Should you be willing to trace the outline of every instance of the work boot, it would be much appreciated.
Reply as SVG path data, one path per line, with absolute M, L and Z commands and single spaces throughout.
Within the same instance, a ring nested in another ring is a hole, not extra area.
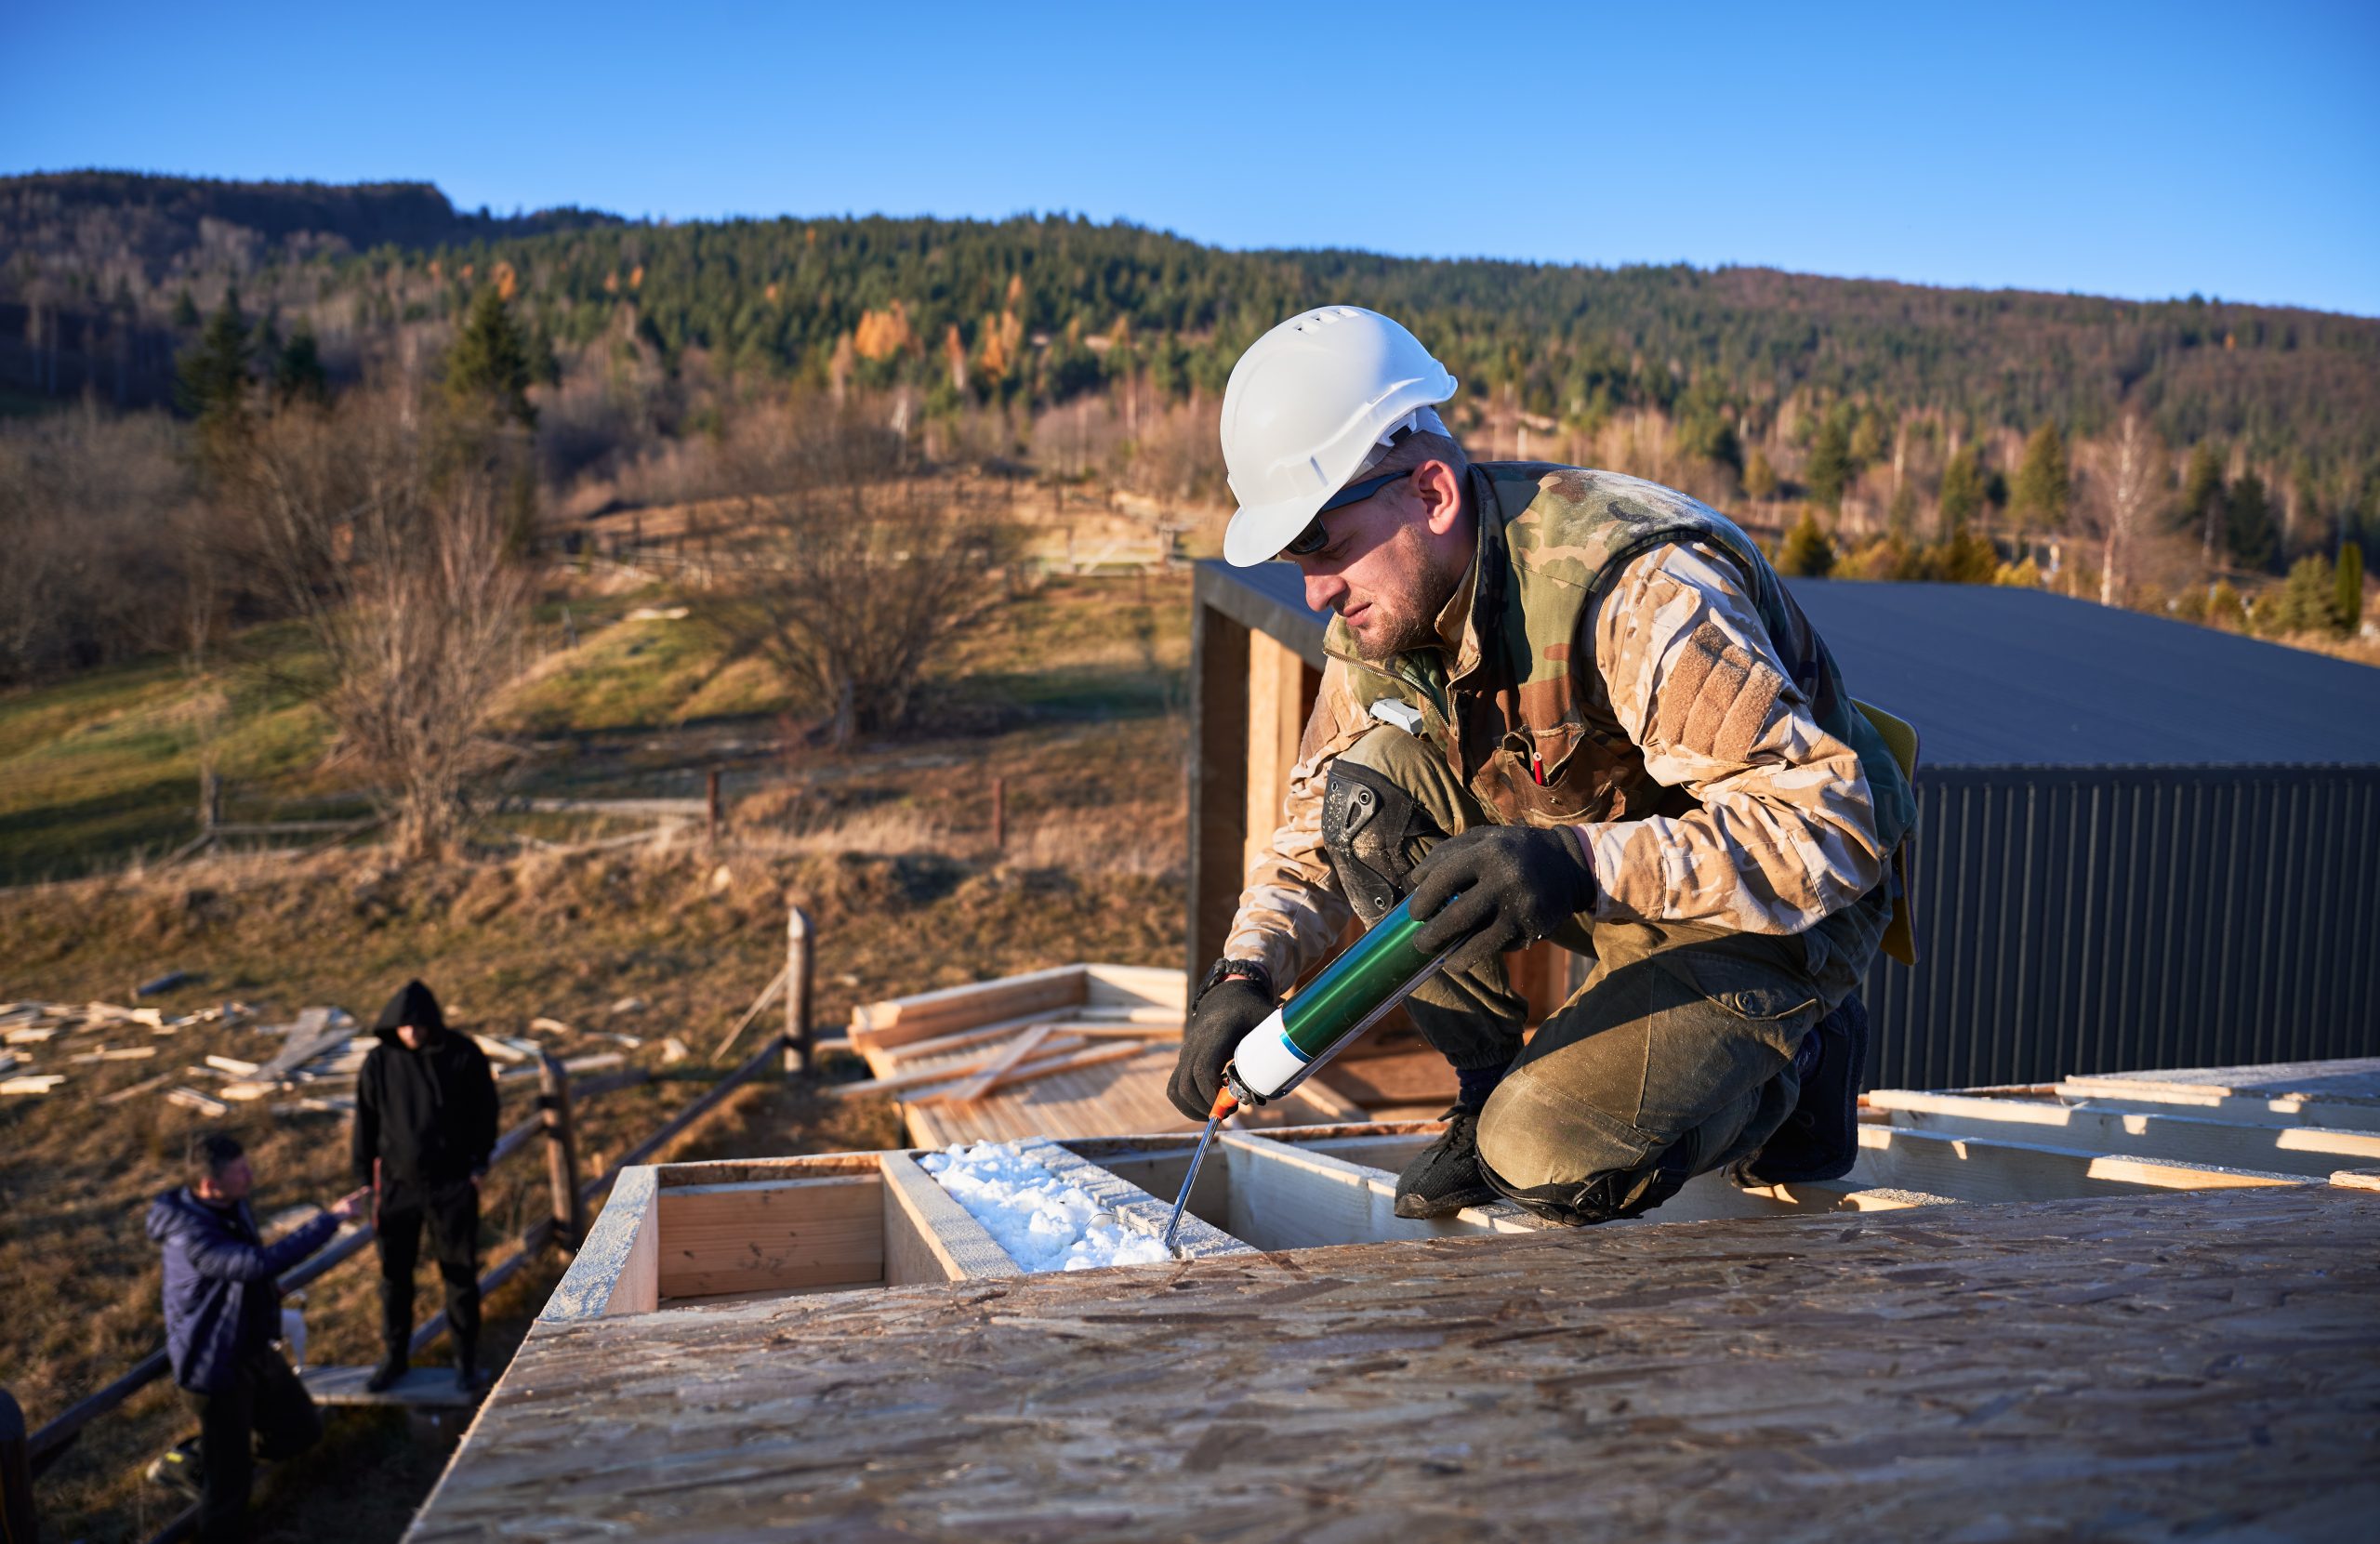
M 153 1460 L 145 1471 L 148 1480 L 165 1486 L 192 1500 L 198 1500 L 204 1494 L 204 1475 L 199 1436 L 193 1435 L 183 1440 Z
M 385 1392 L 396 1384 L 409 1369 L 409 1353 L 402 1349 L 390 1349 L 365 1382 L 366 1391 L 373 1393 Z
M 1868 1018 L 1862 1000 L 1853 995 L 1810 1031 L 1794 1061 L 1801 1073 L 1800 1095 L 1794 1109 L 1757 1153 L 1734 1166 L 1729 1177 L 1739 1185 L 1761 1185 L 1833 1180 L 1848 1173 L 1858 1158 L 1858 1097 L 1868 1041 Z
M 1446 1111 L 1447 1130 L 1406 1167 L 1398 1178 L 1394 1210 L 1399 1218 L 1426 1219 L 1450 1215 L 1463 1208 L 1495 1200 L 1498 1194 L 1485 1178 L 1479 1159 L 1476 1140 L 1477 1111 L 1459 1103 Z

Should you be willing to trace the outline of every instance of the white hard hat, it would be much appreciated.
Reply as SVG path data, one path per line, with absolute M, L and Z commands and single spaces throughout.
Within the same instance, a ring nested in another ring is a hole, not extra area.
M 1221 412 L 1221 440 L 1230 486 L 1239 505 L 1225 532 L 1224 556 L 1235 566 L 1250 566 L 1272 560 L 1304 529 L 1327 499 L 1366 466 L 1368 455 L 1402 425 L 1443 431 L 1432 408 L 1454 396 L 1458 382 L 1406 328 L 1392 319 L 1358 307 L 1332 306 L 1302 312 L 1272 328 L 1243 353 L 1231 373 Z

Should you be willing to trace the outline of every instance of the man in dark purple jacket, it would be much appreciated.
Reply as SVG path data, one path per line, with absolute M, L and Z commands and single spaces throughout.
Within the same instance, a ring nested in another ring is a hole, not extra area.
M 272 1347 L 281 1331 L 279 1275 L 330 1242 L 340 1223 L 361 1214 L 370 1193 L 358 1190 L 270 1247 L 264 1244 L 246 1201 L 255 1179 L 243 1147 L 234 1137 L 220 1132 L 199 1135 L 191 1144 L 187 1184 L 159 1194 L 148 1214 L 147 1232 L 164 1249 L 164 1302 L 169 1361 L 177 1381 L 200 1419 L 204 1488 L 200 1508 L 200 1537 L 207 1541 L 240 1538 L 252 1482 L 251 1433 L 267 1459 L 284 1459 L 311 1445 L 321 1433 L 320 1418 L 297 1374 Z

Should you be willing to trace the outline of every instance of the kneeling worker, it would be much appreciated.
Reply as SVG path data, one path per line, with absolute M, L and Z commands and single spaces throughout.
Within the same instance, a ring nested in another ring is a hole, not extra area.
M 1410 1019 L 1460 1080 L 1446 1132 L 1398 1178 L 1397 1214 L 1434 1217 L 1502 1195 L 1552 1221 L 1579 1225 L 1640 1214 L 1712 1168 L 1746 1183 L 1830 1178 L 1851 1167 L 1867 1028 L 1856 992 L 1894 913 L 1888 861 L 1915 818 L 1910 781 L 1756 544 L 1713 508 L 1635 477 L 1543 464 L 1472 464 L 1435 415 L 1457 383 L 1402 325 L 1368 310 L 1335 306 L 1292 317 L 1254 343 L 1235 366 L 1222 409 L 1222 444 L 1238 507 L 1224 539 L 1233 564 L 1294 560 L 1310 606 L 1331 608 L 1324 671 L 1276 832 L 1251 864 L 1227 944 L 1196 996 L 1170 1094 L 1186 1116 L 1205 1117 L 1236 1042 L 1336 941 L 1352 912 L 1367 925 L 1409 895 L 1426 950 L 1454 947 L 1445 969 L 1407 1000 Z M 1509 984 L 1501 953 L 1546 938 L 1593 959 L 1587 983 L 1521 1047 L 1526 1001 Z
M 478 1273 L 479 1188 L 496 1144 L 498 1100 L 486 1055 L 469 1036 L 449 1032 L 431 989 L 414 979 L 392 996 L 375 1023 L 380 1043 L 368 1053 L 358 1076 L 351 1153 L 357 1177 L 375 1187 L 384 1356 L 366 1386 L 377 1392 L 392 1386 L 409 1367 L 415 1269 L 425 1221 L 443 1284 L 459 1387 L 471 1393 L 483 1384 L 477 1356 L 481 1320 Z
M 331 1241 L 341 1222 L 361 1214 L 369 1194 L 360 1189 L 270 1246 L 263 1242 L 247 1202 L 255 1179 L 242 1143 L 224 1132 L 201 1134 L 190 1143 L 186 1184 L 158 1195 L 147 1218 L 147 1232 L 163 1247 L 165 1314 L 170 1368 L 201 1421 L 199 1537 L 208 1541 L 243 1538 L 256 1456 L 284 1460 L 311 1446 L 321 1435 L 321 1417 L 298 1377 L 272 1346 L 283 1331 L 278 1277 Z

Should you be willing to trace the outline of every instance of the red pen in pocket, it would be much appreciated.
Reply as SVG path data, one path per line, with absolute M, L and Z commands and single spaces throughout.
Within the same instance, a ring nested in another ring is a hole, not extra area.
M 1533 746 L 1530 754 L 1530 765 L 1533 780 L 1540 787 L 1545 785 L 1544 770 L 1541 756 Z

